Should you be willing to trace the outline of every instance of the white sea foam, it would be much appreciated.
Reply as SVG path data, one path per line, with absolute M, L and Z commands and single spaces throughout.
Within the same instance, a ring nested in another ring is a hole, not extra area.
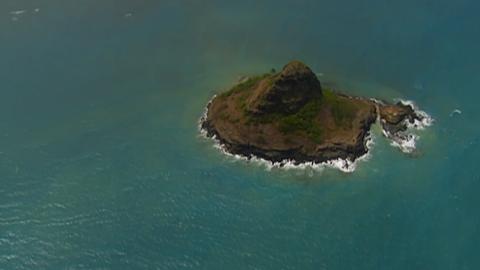
M 225 146 L 214 136 L 210 138 L 215 142 L 213 147 L 220 151 L 225 155 L 231 158 L 235 161 L 239 160 L 248 162 L 256 164 L 264 167 L 268 170 L 276 169 L 289 170 L 304 170 L 308 168 L 312 169 L 316 171 L 322 171 L 326 168 L 330 168 L 337 169 L 341 171 L 346 173 L 350 173 L 354 172 L 357 167 L 359 162 L 363 161 L 367 161 L 370 157 L 370 153 L 371 147 L 367 146 L 368 150 L 366 154 L 354 160 L 337 158 L 339 159 L 329 160 L 321 163 L 311 162 L 307 162 L 297 163 L 292 160 L 283 160 L 279 162 L 273 162 L 253 155 L 249 157 L 237 154 L 233 154 L 227 151 Z M 366 145 L 373 145 L 373 141 L 370 137 Z M 206 134 L 206 131 L 202 131 L 202 134 Z
M 27 10 L 14 10 L 16 11 L 11 11 L 10 14 L 13 15 L 19 15 L 23 14 L 27 12 Z
M 458 109 L 454 109 L 450 114 L 450 118 L 451 117 L 457 114 L 459 115 L 462 114 L 462 111 Z
M 380 105 L 384 105 L 384 102 L 381 100 L 374 98 L 369 98 L 369 100 L 373 101 L 375 103 Z
M 391 140 L 391 145 L 398 148 L 405 153 L 411 153 L 415 151 L 416 147 L 416 142 L 421 137 L 414 133 L 415 130 L 422 130 L 432 125 L 434 120 L 430 115 L 423 111 L 419 109 L 413 101 L 398 99 L 399 102 L 404 105 L 408 105 L 412 107 L 414 111 L 421 119 L 414 119 L 414 122 L 412 123 L 407 119 L 404 120 L 403 124 L 406 125 L 407 129 L 406 131 L 401 131 L 396 134 L 392 134 L 387 131 L 382 129 L 383 135 Z
M 208 102 L 198 122 L 198 128 L 202 137 L 208 137 L 208 133 L 202 126 L 204 121 L 206 121 L 209 107 L 212 102 L 216 97 L 218 95 L 214 95 Z
M 416 140 L 418 140 L 419 136 L 412 134 L 405 134 L 405 136 L 401 136 L 390 137 L 392 146 L 397 147 L 403 152 L 406 153 L 412 153 L 416 148 Z
M 422 130 L 432 125 L 434 121 L 434 119 L 428 114 L 424 111 L 419 109 L 418 107 L 413 101 L 407 100 L 397 99 L 404 105 L 408 105 L 412 107 L 415 113 L 421 117 L 421 121 L 415 119 L 414 123 L 408 123 L 408 127 L 411 128 Z

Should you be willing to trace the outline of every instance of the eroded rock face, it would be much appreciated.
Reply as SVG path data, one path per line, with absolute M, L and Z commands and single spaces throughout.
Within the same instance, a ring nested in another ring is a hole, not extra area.
M 293 113 L 297 111 L 309 101 L 322 95 L 322 90 L 320 82 L 310 68 L 298 61 L 292 61 L 286 65 L 280 73 L 275 76 L 264 81 L 259 85 L 255 95 L 252 95 L 248 101 L 247 110 L 252 113 L 258 115 L 269 113 Z
M 380 118 L 382 122 L 382 126 L 385 130 L 391 134 L 395 134 L 399 132 L 403 131 L 407 129 L 407 122 L 412 123 L 416 120 L 422 120 L 422 117 L 416 113 L 410 105 L 406 105 L 401 103 L 398 103 L 394 105 L 384 105 L 380 106 Z
M 381 107 L 380 112 L 380 117 L 386 121 L 387 123 L 395 125 L 398 124 L 405 119 L 412 115 L 414 112 L 413 108 L 410 106 L 399 103 L 395 105 L 385 105 Z

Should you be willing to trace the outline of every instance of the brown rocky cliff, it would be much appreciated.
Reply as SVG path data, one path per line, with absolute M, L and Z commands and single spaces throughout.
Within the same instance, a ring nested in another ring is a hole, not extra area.
M 265 79 L 259 84 L 247 102 L 247 110 L 256 115 L 260 115 L 270 113 L 294 113 L 304 106 L 310 100 L 321 97 L 322 93 L 321 85 L 315 74 L 311 70 L 311 69 L 301 62 L 297 61 L 292 61 L 286 65 L 280 73 Z

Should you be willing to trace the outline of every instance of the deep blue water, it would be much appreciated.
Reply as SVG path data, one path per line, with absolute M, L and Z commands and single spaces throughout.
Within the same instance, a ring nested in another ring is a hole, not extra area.
M 480 228 L 479 115 L 480 18 L 478 1 L 309 1 L 252 1 L 2 0 L 0 10 L 0 269 L 480 269 Z M 198 137 L 197 121 L 211 95 L 232 85 L 239 77 L 278 68 L 292 59 L 300 59 L 350 94 L 413 100 L 436 120 L 432 127 L 419 133 L 418 151 L 413 155 L 404 155 L 378 134 L 371 158 L 350 175 L 329 168 L 322 171 L 266 170 L 263 166 L 229 159 L 213 148 L 212 142 Z M 25 13 L 16 15 L 9 12 L 26 9 Z M 450 115 L 457 108 L 463 113 Z

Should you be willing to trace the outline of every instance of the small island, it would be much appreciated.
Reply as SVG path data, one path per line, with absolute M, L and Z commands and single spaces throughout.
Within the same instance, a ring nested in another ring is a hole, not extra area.
M 369 98 L 352 97 L 324 87 L 309 67 L 299 61 L 291 61 L 278 73 L 273 70 L 269 73 L 245 79 L 228 91 L 215 96 L 208 104 L 205 114 L 201 119 L 200 126 L 206 136 L 216 139 L 226 152 L 248 158 L 255 157 L 275 163 L 283 164 L 288 161 L 294 164 L 311 163 L 322 163 L 339 159 L 347 161 L 346 166 L 368 152 L 367 144 L 371 126 L 379 120 L 385 136 L 394 141 L 408 140 L 408 135 L 404 133 L 408 127 L 422 122 L 425 116 L 415 110 L 413 106 L 400 102 L 393 104 Z

